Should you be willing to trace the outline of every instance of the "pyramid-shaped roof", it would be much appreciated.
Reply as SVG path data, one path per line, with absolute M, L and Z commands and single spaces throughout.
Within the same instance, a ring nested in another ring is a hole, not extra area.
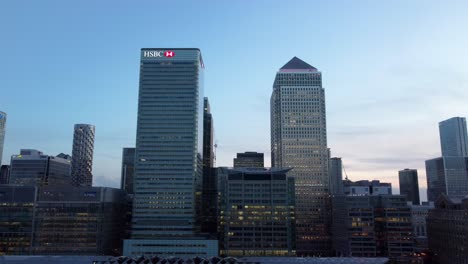
M 290 61 L 285 64 L 280 70 L 300 70 L 317 71 L 317 69 L 309 64 L 300 59 L 296 57 L 293 57 Z

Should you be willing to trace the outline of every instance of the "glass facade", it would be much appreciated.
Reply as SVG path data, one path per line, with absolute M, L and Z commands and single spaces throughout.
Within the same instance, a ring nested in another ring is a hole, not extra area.
M 280 69 L 275 78 L 271 100 L 271 135 L 272 167 L 294 168 L 289 174 L 295 178 L 297 255 L 326 255 L 330 255 L 331 241 L 329 232 L 330 212 L 328 173 L 328 158 L 325 105 L 325 93 L 322 87 L 322 75 L 317 69 L 295 57 Z
M 419 205 L 420 203 L 419 193 L 418 174 L 416 169 L 405 169 L 399 171 L 399 182 L 400 194 L 402 195 L 406 195 L 407 199 L 407 201 L 409 201 L 413 203 L 413 205 Z
M 125 191 L 129 194 L 133 194 L 133 185 L 134 175 L 135 153 L 135 148 L 123 148 L 122 157 L 121 179 L 121 189 Z
M 330 158 L 329 163 L 329 175 L 330 193 L 333 195 L 342 195 L 343 193 L 343 189 L 342 162 L 341 158 L 333 157 L 335 158 Z
M 71 172 L 72 184 L 75 186 L 84 186 L 88 187 L 92 186 L 92 169 L 94 146 L 95 126 L 87 124 L 76 124 L 74 127 L 74 132 L 72 154 L 72 168 Z
M 180 238 L 193 236 L 197 229 L 197 198 L 201 194 L 202 158 L 203 100 L 202 79 L 203 63 L 200 50 L 196 49 L 142 49 L 141 53 L 139 97 L 137 126 L 133 213 L 131 239 L 147 239 Z
M 451 198 L 464 198 L 468 193 L 468 157 L 442 157 L 440 158 L 432 159 L 426 161 L 426 171 L 428 190 L 428 200 L 435 202 L 440 195 L 444 194 Z
M 440 122 L 439 124 L 440 140 L 441 144 L 442 156 L 468 156 L 468 141 L 466 119 L 463 117 L 454 117 L 447 120 Z

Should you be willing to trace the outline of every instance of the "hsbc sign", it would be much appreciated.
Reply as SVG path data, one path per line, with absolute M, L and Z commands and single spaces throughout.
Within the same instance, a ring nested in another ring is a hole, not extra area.
M 168 50 L 166 51 L 144 51 L 143 53 L 143 57 L 150 58 L 152 58 L 173 57 L 175 56 L 175 52 L 173 51 Z

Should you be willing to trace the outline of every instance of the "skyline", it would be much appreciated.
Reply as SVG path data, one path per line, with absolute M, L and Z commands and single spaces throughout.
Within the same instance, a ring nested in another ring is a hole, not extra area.
M 157 3 L 145 2 L 143 6 L 129 8 L 121 2 L 84 2 L 71 4 L 51 2 L 31 3 L 29 10 L 17 3 L 8 3 L 0 12 L 0 19 L 7 41 L 0 43 L 0 54 L 5 61 L 0 67 L 0 86 L 2 90 L 0 109 L 8 114 L 3 164 L 8 164 L 10 156 L 19 153 L 20 148 L 35 148 L 49 155 L 71 154 L 74 123 L 88 123 L 96 126 L 95 152 L 93 165 L 94 185 L 119 187 L 122 147 L 135 147 L 139 49 L 147 47 L 197 47 L 201 49 L 206 66 L 204 95 L 210 99 L 215 127 L 215 137 L 218 144 L 216 166 L 231 165 L 236 153 L 250 151 L 265 152 L 266 166 L 270 164 L 269 100 L 275 75 L 281 66 L 296 55 L 322 72 L 327 107 L 328 143 L 334 157 L 342 157 L 348 175 L 352 180 L 373 179 L 392 182 L 394 188 L 398 186 L 398 171 L 405 168 L 418 169 L 420 187 L 426 187 L 424 160 L 441 156 L 437 122 L 456 116 L 467 116 L 466 93 L 468 70 L 467 53 L 468 38 L 463 32 L 468 19 L 462 16 L 468 7 L 467 3 L 455 2 L 450 6 L 424 1 L 385 3 L 310 3 L 298 0 L 287 6 L 275 1 L 267 6 L 260 3 L 233 3 L 228 6 L 214 2 L 199 5 L 176 2 L 162 14 L 154 15 Z M 250 129 L 238 129 L 239 123 Z M 422 190 L 421 197 L 424 202 L 426 193 Z M 171 14 L 177 14 L 177 19 L 171 20 Z M 38 65 L 27 61 L 44 62 Z

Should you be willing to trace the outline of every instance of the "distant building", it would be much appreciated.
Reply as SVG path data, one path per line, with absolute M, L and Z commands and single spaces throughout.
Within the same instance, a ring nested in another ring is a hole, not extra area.
M 451 198 L 461 199 L 468 195 L 468 157 L 441 157 L 425 161 L 426 168 L 427 186 L 428 186 L 427 191 L 428 200 L 435 202 L 441 194 L 444 194 Z
M 30 186 L 22 186 L 0 185 L 0 256 L 5 255 L 31 255 L 31 243 L 33 228 L 34 207 L 36 194 L 36 187 Z
M 329 173 L 330 193 L 333 195 L 341 195 L 344 193 L 343 186 L 343 181 L 342 170 L 343 172 L 342 162 L 341 158 L 335 157 L 329 159 Z
M 407 199 L 407 201 L 411 201 L 414 205 L 420 205 L 419 191 L 418 178 L 418 174 L 416 169 L 405 169 L 399 171 L 399 180 L 400 194 L 402 195 L 406 195 Z
M 70 160 L 52 156 L 45 155 L 40 151 L 32 149 L 21 149 L 20 154 L 11 156 L 10 177 L 9 184 L 14 184 L 43 187 L 44 186 L 70 186 L 70 171 L 71 167 Z
M 37 255 L 122 255 L 122 243 L 125 203 L 125 195 L 123 191 L 114 188 L 100 187 L 67 188 L 55 187 L 47 187 L 38 191 L 35 209 L 33 244 L 32 254 Z
M 415 252 L 422 252 L 428 249 L 427 230 L 427 226 L 426 222 L 429 210 L 434 209 L 434 202 L 423 202 L 422 205 L 411 205 L 411 219 L 413 228 L 413 232 L 415 245 Z
M 429 249 L 438 256 L 439 263 L 462 264 L 467 263 L 468 257 L 468 198 L 461 199 L 451 198 L 441 194 L 435 203 L 435 209 L 429 211 L 427 219 L 427 228 Z
M 264 166 L 264 153 L 250 152 L 246 152 L 242 153 L 237 153 L 237 157 L 235 159 L 234 157 L 233 165 L 234 163 L 234 168 L 255 168 L 253 167 L 263 168 Z
M 344 194 L 347 195 L 392 195 L 392 190 L 391 183 L 382 183 L 378 180 L 371 180 L 373 181 L 364 180 L 353 182 L 349 180 L 344 180 L 343 182 Z
M 4 146 L 4 142 L 6 127 L 6 122 L 7 116 L 5 112 L 1 112 L 0 110 L 0 165 L 2 164 L 3 150 Z
M 0 170 L 0 184 L 9 184 L 9 176 L 10 166 L 8 165 L 1 165 Z
M 236 256 L 291 256 L 295 255 L 294 186 L 294 178 L 285 176 L 289 169 L 239 168 L 229 169 L 220 167 L 218 174 L 221 194 L 220 217 L 220 245 L 221 255 Z
M 72 151 L 72 167 L 71 174 L 72 184 L 75 186 L 84 186 L 88 187 L 92 186 L 92 182 L 93 178 L 92 173 L 93 155 L 94 149 L 95 127 L 94 125 L 84 124 L 76 124 L 74 127 L 73 148 Z
M 463 156 L 468 156 L 468 143 L 467 128 L 466 119 L 463 117 L 454 117 L 443 121 L 439 123 L 440 140 L 442 153 L 442 157 Z
M 216 238 L 217 236 L 217 218 L 218 214 L 217 207 L 218 202 L 217 183 L 217 177 L 216 179 L 217 172 L 214 166 L 215 155 L 214 150 L 214 123 L 209 101 L 206 96 L 204 99 L 203 128 L 203 173 L 202 194 L 200 218 L 201 228 L 201 232 L 210 234 L 210 236 Z
M 332 227 L 333 239 L 333 245 L 336 256 L 353 257 L 388 257 L 395 260 L 407 260 L 413 252 L 413 239 L 411 221 L 411 210 L 404 196 L 400 195 L 351 195 L 345 196 L 333 196 L 333 223 Z
M 122 156 L 121 173 L 121 189 L 125 191 L 125 192 L 129 194 L 133 194 L 134 190 L 133 191 L 134 183 L 133 185 L 134 177 L 135 153 L 135 148 L 123 148 Z

